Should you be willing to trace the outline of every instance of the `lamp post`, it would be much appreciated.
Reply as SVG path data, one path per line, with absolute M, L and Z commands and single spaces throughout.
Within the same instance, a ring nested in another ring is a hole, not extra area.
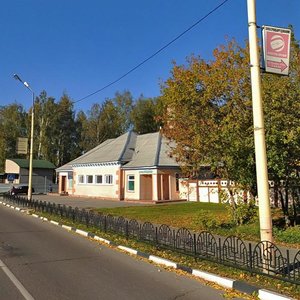
M 259 55 L 257 37 L 256 12 L 256 0 L 247 0 L 248 15 L 249 37 L 250 59 L 251 80 L 252 94 L 253 117 L 254 131 L 255 153 L 256 162 L 257 184 L 259 207 L 260 233 L 261 239 L 263 241 L 268 241 L 273 242 L 272 224 L 270 204 L 269 189 L 268 178 L 267 161 L 266 148 L 265 135 L 263 111 L 262 100 L 261 81 L 260 70 Z
M 21 82 L 32 94 L 32 105 L 31 124 L 30 143 L 30 148 L 29 167 L 29 171 L 28 190 L 28 200 L 30 201 L 32 198 L 32 182 L 33 162 L 33 143 L 34 123 L 34 92 L 31 88 L 28 83 L 22 80 L 21 79 L 17 74 L 15 74 L 13 75 L 14 79 L 15 79 Z

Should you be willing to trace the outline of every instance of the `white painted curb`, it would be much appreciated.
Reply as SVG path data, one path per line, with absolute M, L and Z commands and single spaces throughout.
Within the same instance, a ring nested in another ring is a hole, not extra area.
M 121 246 L 116 247 L 126 252 L 136 255 L 138 254 L 138 251 L 124 246 L 119 245 Z
M 165 259 L 152 255 L 149 256 L 149 260 L 150 260 L 158 264 L 164 265 L 168 267 L 172 267 L 176 269 L 177 267 L 177 263 L 175 263 L 169 260 Z
M 76 229 L 76 231 L 74 231 L 80 235 L 87 237 L 88 236 L 88 232 L 82 231 L 84 230 Z
M 94 236 L 95 241 L 96 240 L 110 245 L 111 243 L 112 242 L 108 240 L 100 237 L 98 236 Z
M 258 293 L 258 295 L 259 299 L 264 300 L 271 300 L 269 299 L 276 300 L 293 300 L 293 298 L 287 297 L 270 291 L 262 289 L 260 289 Z
M 215 282 L 224 287 L 229 288 L 233 288 L 233 282 L 236 280 L 233 280 L 218 276 L 213 274 L 198 270 L 194 269 L 193 268 L 192 274 L 198 277 L 202 278 L 211 282 Z

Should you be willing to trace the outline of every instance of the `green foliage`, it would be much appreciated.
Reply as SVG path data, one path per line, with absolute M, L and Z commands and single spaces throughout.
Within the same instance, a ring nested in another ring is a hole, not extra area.
M 78 146 L 78 137 L 76 129 L 75 116 L 75 112 L 73 108 L 73 102 L 67 94 L 63 94 L 59 101 L 55 107 L 55 127 L 51 131 L 51 138 L 53 143 L 56 148 L 56 158 L 55 165 L 60 166 L 68 162 L 76 157 L 76 150 Z
M 201 229 L 210 231 L 216 229 L 225 225 L 224 222 L 225 221 L 221 218 L 216 218 L 214 214 L 210 211 L 206 210 L 202 210 L 198 213 L 197 218 L 197 219 L 195 222 Z
M 6 106 L 0 106 L 0 172 L 4 172 L 5 158 L 24 158 L 24 156 L 16 154 L 16 146 L 18 137 L 29 137 L 29 132 L 27 128 L 26 120 L 28 116 L 21 104 L 16 103 Z
M 253 222 L 257 220 L 258 214 L 258 210 L 253 200 L 249 201 L 249 203 L 246 203 L 242 200 L 238 200 L 235 206 L 231 205 L 227 205 L 230 214 L 234 223 L 235 224 L 239 226 L 240 225 L 247 224 Z
M 213 171 L 221 177 L 235 181 L 245 190 L 256 196 L 256 174 L 255 170 L 251 84 L 250 75 L 248 47 L 241 47 L 233 40 L 214 50 L 214 58 L 209 62 L 194 56 L 188 58 L 186 65 L 179 65 L 175 63 L 170 77 L 162 86 L 162 100 L 164 104 L 163 125 L 163 132 L 171 140 L 177 142 L 171 154 L 178 159 L 186 176 L 191 177 L 197 177 L 202 165 L 209 165 Z M 263 74 L 262 79 L 263 106 L 264 112 L 268 162 L 270 178 L 278 184 L 282 180 L 300 185 L 299 165 L 300 149 L 300 119 L 299 115 L 300 107 L 300 57 L 299 42 L 293 40 L 291 44 L 291 56 L 290 75 L 284 77 L 271 74 Z M 248 217 L 247 209 L 242 206 L 234 217 L 236 222 L 241 224 L 247 221 Z M 247 217 L 242 217 L 243 212 L 247 213 Z
M 133 127 L 141 133 L 153 132 L 159 129 L 159 123 L 153 119 L 159 115 L 160 109 L 160 103 L 158 99 L 146 99 L 141 96 L 135 104 L 132 96 L 129 91 L 117 92 L 113 98 L 93 104 L 87 113 L 80 111 L 76 114 L 73 102 L 69 96 L 64 93 L 57 103 L 54 98 L 47 95 L 46 91 L 42 91 L 35 99 L 34 108 L 35 115 L 34 120 L 34 138 L 33 153 L 34 159 L 45 159 L 50 161 L 57 166 L 61 166 L 108 139 L 118 137 Z M 15 103 L 7 106 L 0 107 L 0 171 L 4 171 L 4 163 L 6 158 L 18 158 L 16 151 L 16 143 L 17 137 L 29 137 L 31 122 L 31 114 L 25 112 L 21 104 Z
M 224 189 L 220 191 L 219 195 L 222 203 L 228 204 L 226 206 L 231 221 L 234 225 L 238 226 L 251 223 L 257 221 L 258 213 L 258 209 L 255 204 L 255 200 L 252 198 L 248 199 L 248 195 L 245 195 L 243 191 L 238 187 L 233 186 L 229 186 L 228 189 Z
M 161 113 L 159 105 L 159 100 L 156 98 L 144 98 L 142 95 L 135 104 L 131 113 L 131 119 L 133 126 L 133 130 L 138 133 L 141 134 L 149 133 L 158 131 L 160 126 L 158 118 Z
M 294 244 L 299 244 L 300 242 L 300 226 L 297 226 L 293 227 L 288 227 L 287 229 L 283 230 L 279 229 L 275 227 L 274 230 L 274 234 L 277 240 L 282 242 Z

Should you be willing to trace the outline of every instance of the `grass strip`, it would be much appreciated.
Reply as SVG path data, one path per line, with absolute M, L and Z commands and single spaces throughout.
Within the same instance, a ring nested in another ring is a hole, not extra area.
M 102 231 L 94 227 L 89 227 L 81 223 L 73 222 L 71 220 L 57 216 L 39 212 L 34 212 L 39 215 L 45 217 L 49 220 L 53 220 L 62 224 L 80 229 L 109 240 L 115 244 L 135 249 L 139 251 L 158 256 L 164 258 L 193 269 L 197 269 L 216 274 L 223 277 L 228 277 L 236 280 L 240 280 L 259 287 L 262 288 L 271 290 L 277 293 L 281 293 L 284 295 L 292 297 L 296 299 L 300 299 L 300 286 L 277 279 L 271 278 L 263 275 L 253 274 L 249 272 L 222 265 L 214 262 L 195 258 L 168 250 L 159 249 L 152 245 L 132 239 L 127 239 L 123 236 L 113 233 Z M 225 293 L 225 297 L 229 298 L 236 297 L 236 292 L 230 290 Z M 257 299 L 257 295 L 245 296 L 245 299 Z

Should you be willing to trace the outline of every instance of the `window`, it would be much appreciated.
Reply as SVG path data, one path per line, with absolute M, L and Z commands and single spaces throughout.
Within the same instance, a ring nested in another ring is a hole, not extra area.
M 133 175 L 128 175 L 128 191 L 132 191 L 133 193 L 134 189 L 135 181 L 135 176 Z
M 82 175 L 78 175 L 78 183 L 82 183 L 80 184 L 84 183 L 84 176 Z
M 101 175 L 96 175 L 96 184 L 102 184 L 103 182 L 103 176 Z
M 93 175 L 87 175 L 86 177 L 86 181 L 88 184 L 92 184 L 93 182 Z
M 179 174 L 177 173 L 175 174 L 176 180 L 176 192 L 179 192 Z
M 111 175 L 105 175 L 105 183 L 108 184 L 112 184 L 113 182 L 113 176 Z

